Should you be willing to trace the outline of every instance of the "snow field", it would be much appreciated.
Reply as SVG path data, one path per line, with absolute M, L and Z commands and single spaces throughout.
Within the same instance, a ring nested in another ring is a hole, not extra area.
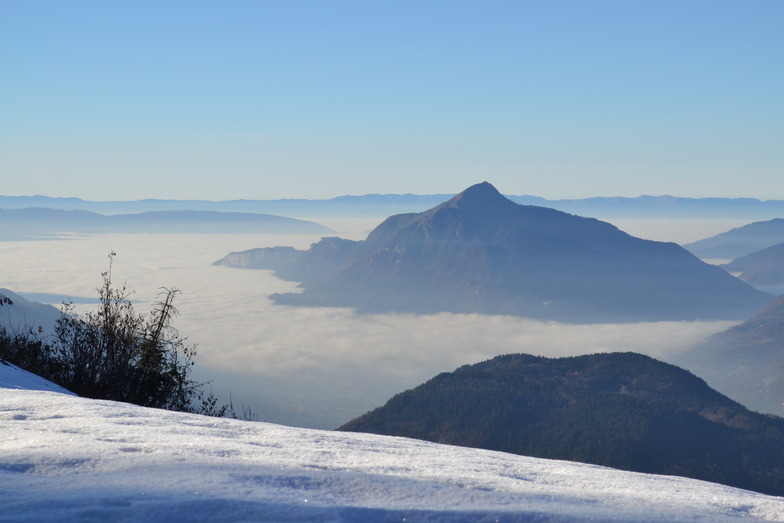
M 733 521 L 750 519 L 784 521 L 784 499 L 683 478 L 639 474 L 583 464 L 538 459 L 376 435 L 324 431 L 200 416 L 145 408 L 122 403 L 84 399 L 54 392 L 0 388 L 0 521 L 339 521 Z M 6 384 L 10 381 L 8 368 L 0 371 Z

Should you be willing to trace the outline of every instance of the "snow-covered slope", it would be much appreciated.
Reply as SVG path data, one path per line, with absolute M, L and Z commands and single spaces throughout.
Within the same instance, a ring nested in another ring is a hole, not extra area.
M 73 395 L 70 391 L 37 375 L 24 370 L 12 364 L 0 359 L 0 389 L 15 389 L 32 390 L 51 391 Z M 0 390 L 0 396 L 6 392 Z
M 529 458 L 488 451 L 447 446 L 401 438 L 302 429 L 148 409 L 121 403 L 91 400 L 53 392 L 0 388 L 0 521 L 429 521 L 689 521 L 784 520 L 784 499 L 683 478 L 637 474 L 583 464 Z M 12 387 L 16 369 L 4 370 L 3 387 Z

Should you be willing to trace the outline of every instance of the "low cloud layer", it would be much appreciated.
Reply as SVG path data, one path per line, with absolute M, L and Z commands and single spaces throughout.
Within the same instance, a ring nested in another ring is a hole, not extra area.
M 95 297 L 102 273 L 108 268 L 108 251 L 117 252 L 113 268 L 114 282 L 133 288 L 138 311 L 148 311 L 161 286 L 177 287 L 183 292 L 175 304 L 181 313 L 174 325 L 198 347 L 197 379 L 212 380 L 212 390 L 226 401 L 230 393 L 236 407 L 250 405 L 263 420 L 318 427 L 332 428 L 379 405 L 397 392 L 410 388 L 440 373 L 502 354 L 518 352 L 549 356 L 568 356 L 595 352 L 632 351 L 644 353 L 666 361 L 709 335 L 729 327 L 730 322 L 666 322 L 613 325 L 568 325 L 502 316 L 444 314 L 428 315 L 358 315 L 349 309 L 284 307 L 272 304 L 268 297 L 270 293 L 296 291 L 296 283 L 280 281 L 268 272 L 217 267 L 210 264 L 227 253 L 261 246 L 290 245 L 303 249 L 320 238 L 303 236 L 214 235 L 94 235 L 54 241 L 5 242 L 0 257 L 2 272 L 1 286 L 20 292 L 51 293 L 75 297 Z

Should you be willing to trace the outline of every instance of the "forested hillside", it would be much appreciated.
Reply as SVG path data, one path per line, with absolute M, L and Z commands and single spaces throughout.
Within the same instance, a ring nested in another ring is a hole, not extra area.
M 426 383 L 392 398 L 387 404 L 342 426 L 342 430 L 411 437 L 430 441 L 509 452 L 524 455 L 578 461 L 643 472 L 680 475 L 784 496 L 784 419 L 754 413 L 708 387 L 704 381 L 682 369 L 635 353 L 614 353 L 555 359 L 518 354 L 503 356 L 438 375 Z

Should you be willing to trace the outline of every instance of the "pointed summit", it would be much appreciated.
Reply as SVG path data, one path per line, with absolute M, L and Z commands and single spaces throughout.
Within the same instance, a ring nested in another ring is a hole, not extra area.
M 509 206 L 514 207 L 518 207 L 515 203 L 505 197 L 491 184 L 485 181 L 478 184 L 473 185 L 443 204 L 444 207 L 449 207 L 458 208 L 465 211 L 496 211 L 500 208 Z
M 486 181 L 485 181 L 469 187 L 454 198 L 457 199 L 495 199 L 504 198 L 503 196 L 493 185 Z

